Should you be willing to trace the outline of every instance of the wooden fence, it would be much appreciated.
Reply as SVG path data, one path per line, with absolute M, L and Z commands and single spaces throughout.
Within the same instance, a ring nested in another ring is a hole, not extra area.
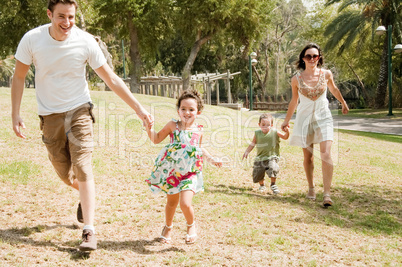
M 181 77 L 173 76 L 146 76 L 141 78 L 139 93 L 143 94 L 176 98 L 178 97 L 183 89 L 183 82 Z M 204 100 L 206 104 L 212 104 L 211 95 L 215 87 L 216 93 L 216 101 L 217 105 L 220 105 L 219 86 L 218 80 L 224 80 L 225 84 L 225 88 L 227 93 L 228 104 L 232 103 L 231 89 L 230 84 L 230 80 L 234 78 L 234 76 L 240 74 L 241 72 L 232 73 L 231 74 L 229 70 L 225 73 L 214 73 L 196 74 L 191 76 L 191 87 L 194 88 L 198 86 L 196 85 L 202 86 L 204 93 Z
M 225 73 L 210 73 L 196 74 L 191 76 L 191 87 L 194 88 L 202 86 L 204 93 L 204 102 L 211 105 L 213 102 L 219 105 L 238 110 L 242 108 L 242 103 L 233 103 L 231 92 L 230 80 L 234 78 L 234 76 L 240 74 L 241 72 L 230 73 L 229 70 Z M 176 98 L 180 95 L 183 89 L 183 82 L 181 77 L 173 76 L 165 76 L 145 76 L 141 78 L 139 93 L 143 94 L 167 97 Z M 281 96 L 278 102 L 273 102 L 269 96 L 267 101 L 259 101 L 256 99 L 253 104 L 253 110 L 287 110 L 289 102 L 285 101 L 284 96 Z M 220 103 L 219 86 L 219 80 L 224 80 L 227 97 L 227 103 Z M 211 100 L 213 89 L 216 93 L 216 101 Z M 246 106 L 248 109 L 248 101 L 246 96 Z

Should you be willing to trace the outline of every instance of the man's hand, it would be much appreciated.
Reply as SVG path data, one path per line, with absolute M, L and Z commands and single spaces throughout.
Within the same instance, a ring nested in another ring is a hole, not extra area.
M 16 59 L 16 63 L 11 88 L 11 100 L 12 106 L 11 110 L 12 124 L 13 129 L 16 135 L 21 138 L 26 138 L 24 134 L 21 132 L 21 128 L 24 129 L 26 128 L 24 123 L 20 115 L 20 110 L 21 102 L 25 84 L 25 78 L 29 70 L 30 66 L 23 63 Z
M 26 139 L 25 138 L 27 137 L 21 132 L 21 128 L 24 129 L 26 128 L 24 123 L 22 119 L 18 114 L 17 116 L 13 116 L 12 119 L 13 129 L 15 133 L 18 137 Z

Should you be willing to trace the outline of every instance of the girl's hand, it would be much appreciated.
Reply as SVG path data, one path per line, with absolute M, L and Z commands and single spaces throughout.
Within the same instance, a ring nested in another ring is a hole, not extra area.
M 348 113 L 349 109 L 347 103 L 346 105 L 346 101 L 342 106 L 342 114 L 346 115 Z
M 249 154 L 250 153 L 246 151 L 243 155 L 242 160 L 245 158 L 247 158 Z
M 216 166 L 217 167 L 222 167 L 222 161 L 221 163 L 220 159 L 211 158 L 210 163 Z
M 152 126 L 147 125 L 147 124 L 144 120 L 143 123 L 143 129 L 144 131 L 148 131 L 151 130 Z

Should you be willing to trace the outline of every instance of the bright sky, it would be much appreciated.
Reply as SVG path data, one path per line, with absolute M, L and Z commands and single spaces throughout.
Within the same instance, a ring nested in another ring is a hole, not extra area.
M 319 2 L 323 2 L 323 0 L 302 0 L 303 3 L 306 8 L 310 11 L 311 11 L 314 6 L 315 3 Z

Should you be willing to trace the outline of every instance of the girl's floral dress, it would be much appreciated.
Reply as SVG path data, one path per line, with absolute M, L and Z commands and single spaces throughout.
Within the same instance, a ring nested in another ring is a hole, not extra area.
M 203 190 L 202 166 L 203 164 L 201 147 L 199 146 L 201 129 L 201 125 L 198 126 L 197 131 L 193 131 L 179 130 L 178 125 L 176 120 L 176 129 L 170 136 L 170 143 L 162 149 L 156 158 L 152 173 L 146 181 L 149 185 L 152 192 L 156 194 L 162 191 L 168 194 L 176 194 L 184 190 L 191 190 L 196 193 Z

